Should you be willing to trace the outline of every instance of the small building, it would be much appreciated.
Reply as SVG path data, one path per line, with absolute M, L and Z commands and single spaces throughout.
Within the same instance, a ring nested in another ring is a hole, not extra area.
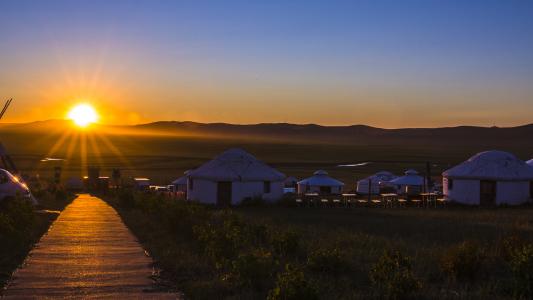
M 374 194 L 379 194 L 382 188 L 390 186 L 390 181 L 395 179 L 398 177 L 391 172 L 385 171 L 381 171 L 366 178 L 357 181 L 357 186 L 356 190 L 358 194 L 363 194 L 368 195 L 369 193 Z
M 443 172 L 443 192 L 447 199 L 451 201 L 469 205 L 499 205 L 503 204 L 514 205 L 525 203 L 531 200 L 533 192 L 533 167 L 529 165 L 512 154 L 504 151 L 484 151 L 473 156 L 466 161 L 454 167 Z
M 323 170 L 319 170 L 315 172 L 314 171 L 314 175 L 308 178 L 302 180 L 298 182 L 298 193 L 301 194 L 309 193 L 332 194 L 341 194 L 344 186 L 344 183 L 329 176 L 327 172 Z
M 417 171 L 412 169 L 410 169 L 405 172 L 405 175 L 394 179 L 389 182 L 390 184 L 395 186 L 399 194 L 412 195 L 416 195 L 421 193 L 425 184 L 425 181 L 423 177 L 419 175 Z
M 179 178 L 173 181 L 172 181 L 171 185 L 173 186 L 173 191 L 176 192 L 181 192 L 185 193 L 187 190 L 187 177 L 185 176 L 183 176 Z
M 286 176 L 282 173 L 260 161 L 252 155 L 241 149 L 234 148 L 226 151 L 199 167 L 187 173 L 187 199 L 220 206 L 225 206 L 238 204 L 243 200 L 247 198 L 261 198 L 265 201 L 272 202 L 276 201 L 282 198 L 283 194 L 283 182 Z

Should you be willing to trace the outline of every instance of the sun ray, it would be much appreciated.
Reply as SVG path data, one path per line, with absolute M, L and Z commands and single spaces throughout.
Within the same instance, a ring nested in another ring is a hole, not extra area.
M 129 161 L 122 153 L 108 138 L 105 134 L 97 134 L 96 137 L 104 143 L 107 148 L 111 150 L 116 157 L 121 161 L 121 163 L 129 169 L 134 170 L 133 166 Z
M 75 149 L 78 142 L 79 136 L 79 132 L 77 132 L 73 134 L 73 135 L 68 146 L 66 156 L 63 164 L 65 170 L 72 166 L 71 161 L 71 159 Z
M 87 137 L 88 135 L 88 142 L 92 152 L 97 161 L 98 165 L 102 166 L 104 164 L 101 152 L 96 141 L 94 134 L 94 132 L 88 132 Z
M 44 158 L 46 158 L 53 157 L 60 148 L 64 145 L 68 138 L 72 136 L 73 134 L 73 130 L 67 130 L 63 132 L 59 138 L 54 144 L 50 150 L 49 150 Z M 44 164 L 39 164 L 37 168 L 37 172 L 41 171 L 45 167 L 46 163 L 42 163 Z
M 87 136 L 86 132 L 83 132 L 79 134 L 80 138 L 80 146 L 79 144 L 80 152 L 80 175 L 83 176 L 84 174 L 84 170 L 86 169 L 87 165 Z

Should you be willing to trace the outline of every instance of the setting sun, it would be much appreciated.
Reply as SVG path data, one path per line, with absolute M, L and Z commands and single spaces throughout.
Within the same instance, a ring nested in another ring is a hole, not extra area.
M 98 115 L 95 109 L 91 105 L 87 104 L 78 104 L 71 109 L 68 114 L 68 118 L 72 120 L 75 124 L 81 127 L 85 127 L 98 120 Z

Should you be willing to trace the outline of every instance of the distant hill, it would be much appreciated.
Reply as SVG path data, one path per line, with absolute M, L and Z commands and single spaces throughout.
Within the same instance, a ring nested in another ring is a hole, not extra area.
M 366 145 L 396 145 L 400 144 L 423 145 L 429 144 L 450 146 L 457 145 L 496 146 L 505 145 L 533 147 L 533 124 L 514 127 L 487 127 L 465 126 L 434 128 L 419 128 L 385 129 L 362 125 L 338 126 L 326 126 L 314 124 L 267 123 L 244 125 L 221 123 L 201 123 L 185 121 L 159 121 L 145 124 L 113 126 L 105 125 L 99 125 L 94 128 L 104 133 L 124 135 L 162 135 L 224 139 L 230 138 L 242 140 L 265 141 L 270 142 L 274 141 L 294 143 Z M 61 131 L 70 127 L 69 121 L 63 120 L 51 120 L 27 123 L 5 124 L 0 124 L 0 132 L 26 133 L 39 132 Z
M 217 137 L 226 137 L 275 140 L 299 142 L 347 144 L 378 144 L 382 145 L 404 143 L 420 144 L 433 143 L 450 145 L 454 143 L 482 145 L 495 145 L 508 143 L 528 145 L 533 145 L 533 124 L 514 127 L 487 127 L 465 126 L 437 128 L 419 128 L 385 129 L 362 125 L 340 126 L 325 126 L 313 124 L 264 123 L 260 124 L 244 125 L 221 123 L 207 123 L 163 121 L 134 126 L 135 128 L 162 132 L 186 133 L 190 135 Z

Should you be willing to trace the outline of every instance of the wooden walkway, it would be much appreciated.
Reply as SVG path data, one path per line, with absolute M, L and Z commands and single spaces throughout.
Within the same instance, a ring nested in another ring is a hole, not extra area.
M 153 282 L 150 277 L 153 273 L 152 262 L 130 231 L 126 227 L 115 210 L 101 199 L 84 194 L 79 196 L 61 213 L 48 232 L 35 247 L 23 267 L 16 271 L 13 281 L 3 295 L 8 299 L 79 298 L 88 298 L 141 299 L 154 298 L 177 299 L 175 294 L 151 292 Z

